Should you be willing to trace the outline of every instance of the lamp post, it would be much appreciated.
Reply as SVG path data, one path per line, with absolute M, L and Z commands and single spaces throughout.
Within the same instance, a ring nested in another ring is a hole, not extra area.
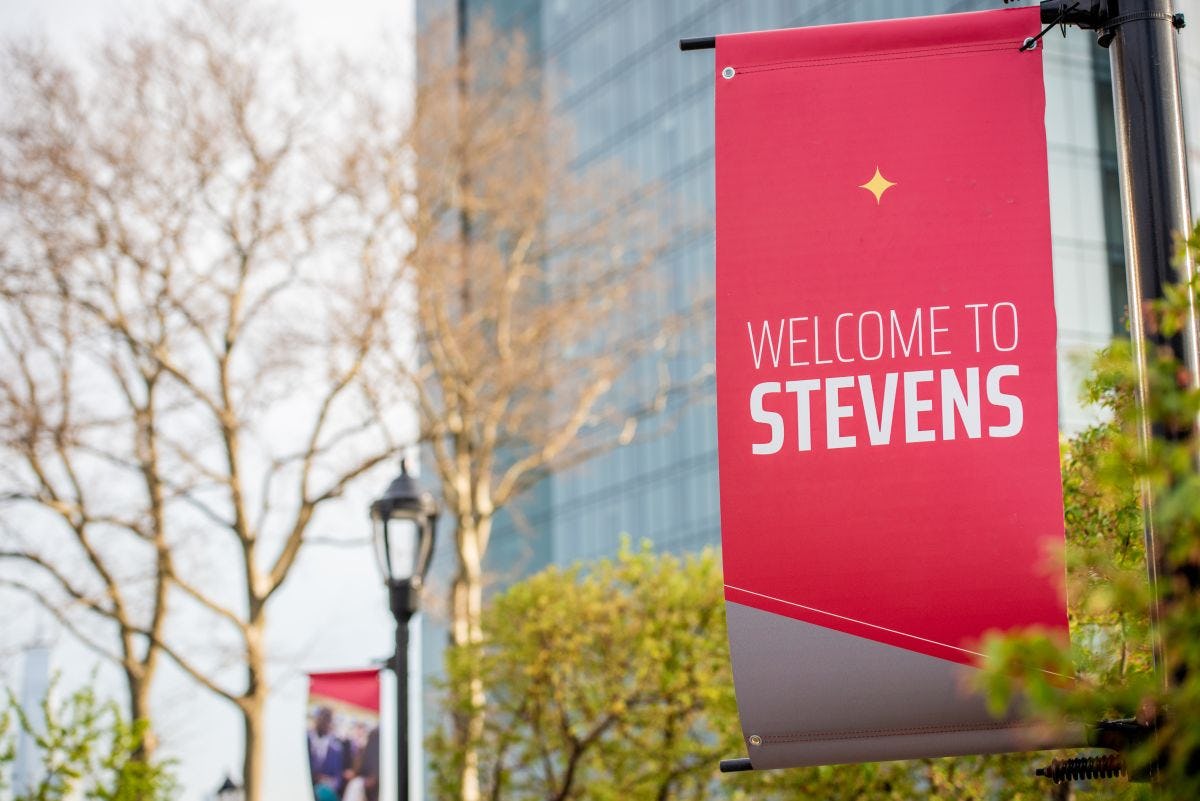
M 420 486 L 408 472 L 406 460 L 401 460 L 401 474 L 393 480 L 383 495 L 372 503 L 370 509 L 376 555 L 382 576 L 388 588 L 390 608 L 396 623 L 395 646 L 392 664 L 396 679 L 397 800 L 407 801 L 409 780 L 408 749 L 408 677 L 407 672 L 408 626 L 412 616 L 418 610 L 420 593 L 432 552 L 438 511 L 438 506 L 432 494 Z

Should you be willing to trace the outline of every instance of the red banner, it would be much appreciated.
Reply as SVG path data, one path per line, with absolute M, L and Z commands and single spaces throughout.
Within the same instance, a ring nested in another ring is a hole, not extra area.
M 307 740 L 311 779 L 315 801 L 375 801 L 378 797 L 380 773 L 379 732 L 380 708 L 380 682 L 378 669 L 357 670 L 309 674 L 309 718 Z
M 717 362 L 722 535 L 735 676 L 749 752 L 756 767 L 1004 750 L 1031 741 L 1021 720 L 995 721 L 959 686 L 980 659 L 980 640 L 990 631 L 1032 626 L 1067 632 L 1061 568 L 1054 563 L 1064 538 L 1058 453 L 1056 359 L 1041 49 L 1018 50 L 1038 29 L 1037 7 L 913 19 L 720 36 L 717 40 Z

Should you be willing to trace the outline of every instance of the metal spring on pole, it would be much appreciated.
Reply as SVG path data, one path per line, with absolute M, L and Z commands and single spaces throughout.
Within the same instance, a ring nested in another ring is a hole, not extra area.
M 1114 778 L 1127 774 L 1123 758 L 1120 754 L 1106 754 L 1101 756 L 1087 757 L 1076 757 L 1064 759 L 1054 759 L 1046 768 L 1039 768 L 1034 772 L 1039 776 L 1044 776 L 1057 784 L 1074 781 Z

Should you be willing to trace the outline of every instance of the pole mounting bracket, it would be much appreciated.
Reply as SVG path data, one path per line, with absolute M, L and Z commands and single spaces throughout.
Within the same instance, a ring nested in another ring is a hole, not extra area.
M 1042 0 L 1039 6 L 1041 20 L 1047 27 L 1022 46 L 1022 50 L 1030 48 L 1055 25 L 1061 25 L 1065 36 L 1066 26 L 1070 25 L 1085 30 L 1097 31 L 1097 43 L 1105 49 L 1110 46 L 1119 27 L 1129 22 L 1146 19 L 1168 20 L 1177 31 L 1187 25 L 1183 14 L 1164 11 L 1141 11 L 1119 14 L 1118 3 L 1108 0 Z M 1005 5 L 1017 0 L 1003 0 Z
M 1066 19 L 1069 13 L 1075 10 L 1079 7 L 1079 2 L 1076 2 L 1068 8 L 1063 8 L 1054 19 L 1041 30 L 1038 34 L 1025 40 L 1019 49 L 1022 52 L 1035 48 L 1038 41 L 1044 37 L 1048 32 L 1061 23 L 1063 36 L 1066 37 Z

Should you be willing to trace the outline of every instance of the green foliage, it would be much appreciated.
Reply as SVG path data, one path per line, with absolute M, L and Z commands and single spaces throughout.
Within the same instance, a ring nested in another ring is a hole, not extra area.
M 1050 723 L 1136 716 L 1159 723 L 1160 736 L 1128 755 L 1136 771 L 1155 764 L 1156 785 L 1111 781 L 1061 788 L 1034 777 L 1032 767 L 1048 762 L 1055 754 L 1008 755 L 716 775 L 717 760 L 743 753 L 727 656 L 722 588 L 718 560 L 711 551 L 685 558 L 624 549 L 616 559 L 568 569 L 553 568 L 519 583 L 494 599 L 484 619 L 485 643 L 449 651 L 446 685 L 449 711 L 466 719 L 478 707 L 485 709 L 484 726 L 473 738 L 486 796 L 495 799 L 655 799 L 944 798 L 959 801 L 1006 799 L 1200 797 L 1200 487 L 1195 440 L 1180 437 L 1200 411 L 1200 397 L 1168 350 L 1151 350 L 1150 417 L 1157 433 L 1145 454 L 1139 443 L 1131 346 L 1120 341 L 1097 356 L 1086 389 L 1088 400 L 1106 410 L 1109 419 L 1065 442 L 1062 454 L 1071 650 L 1038 633 L 989 640 L 984 685 L 993 704 L 1002 710 L 1016 697 Z M 1153 668 L 1141 502 L 1143 487 L 1154 499 L 1154 525 L 1170 542 L 1160 601 L 1168 670 L 1175 680 L 1167 690 Z M 447 733 L 430 742 L 438 797 L 456 797 L 463 751 Z M 1176 289 L 1155 310 L 1155 325 L 1168 334 L 1183 327 L 1194 288 Z M 488 676 L 486 695 L 470 677 Z
M 41 704 L 42 724 L 36 726 L 11 693 L 0 717 L 0 790 L 8 791 L 11 769 L 16 757 L 16 742 L 21 732 L 31 736 L 37 752 L 41 776 L 38 784 L 19 796 L 2 796 L 17 801 L 62 801 L 79 798 L 95 801 L 164 801 L 174 797 L 175 785 L 167 765 L 142 758 L 141 749 L 145 733 L 145 721 L 129 724 L 124 718 L 117 703 L 100 701 L 90 687 L 83 687 L 58 702 L 52 701 L 53 687 Z
M 729 728 L 712 726 L 712 720 L 733 721 L 735 714 L 725 642 L 719 565 L 711 552 L 681 560 L 624 550 L 616 560 L 567 569 L 551 568 L 516 585 L 494 599 L 484 618 L 488 641 L 482 647 L 453 649 L 448 656 L 448 687 L 453 690 L 477 674 L 488 678 L 485 728 L 479 740 L 485 795 L 506 798 L 579 798 L 610 799 L 700 797 L 711 780 L 716 761 L 740 745 Z M 431 744 L 440 798 L 454 795 L 458 752 L 450 738 L 437 735 Z M 463 715 L 471 693 L 461 690 L 449 693 Z
M 1187 371 L 1168 348 L 1147 344 L 1149 401 L 1147 415 L 1153 433 L 1146 449 L 1141 448 L 1135 404 L 1137 381 L 1130 343 L 1118 342 L 1097 357 L 1088 387 L 1089 399 L 1108 409 L 1111 419 L 1071 440 L 1064 453 L 1064 492 L 1067 528 L 1068 591 L 1073 647 L 1069 655 L 1038 635 L 994 639 L 989 646 L 988 690 L 997 706 L 1021 692 L 1033 712 L 1052 720 L 1069 719 L 1089 723 L 1112 718 L 1136 717 L 1139 721 L 1158 724 L 1158 734 L 1127 754 L 1134 771 L 1155 774 L 1154 791 L 1170 798 L 1200 798 L 1200 497 L 1197 440 L 1187 434 L 1200 411 L 1200 392 L 1188 386 Z M 1169 336 L 1181 330 L 1194 309 L 1198 286 L 1173 286 L 1165 300 L 1155 305 L 1148 326 Z M 1158 597 L 1153 597 L 1147 580 L 1141 501 L 1143 491 L 1152 499 L 1152 522 L 1160 545 L 1166 541 Z M 1149 609 L 1158 603 L 1166 669 L 1154 671 Z M 1078 680 L 1065 686 L 1052 673 L 1070 673 L 1073 668 Z M 1194 250 L 1200 243 L 1200 227 L 1188 243 Z
M 13 763 L 16 756 L 15 741 L 11 734 L 13 716 L 7 708 L 0 712 L 0 793 L 3 793 L 9 789 L 6 773 L 7 766 Z
M 1039 633 L 990 640 L 984 685 L 997 709 L 1018 697 L 1050 724 L 1065 719 L 1088 722 L 1129 716 L 1158 721 L 1160 736 L 1128 755 L 1137 772 L 1156 765 L 1156 785 L 1096 781 L 1066 791 L 1032 775 L 1032 766 L 1049 761 L 1053 754 L 960 758 L 715 776 L 718 759 L 743 753 L 728 665 L 719 564 L 711 552 L 683 559 L 624 550 L 617 559 L 565 570 L 553 568 L 516 585 L 495 599 L 485 618 L 486 643 L 449 652 L 447 686 L 450 712 L 465 717 L 475 703 L 484 706 L 485 726 L 474 738 L 486 795 L 495 799 L 640 799 L 765 798 L 952 799 L 1147 798 L 1157 791 L 1171 798 L 1200 798 L 1200 509 L 1196 442 L 1170 433 L 1186 430 L 1200 411 L 1200 394 L 1187 386 L 1180 364 L 1162 348 L 1150 351 L 1150 417 L 1157 433 L 1145 454 L 1139 444 L 1132 353 L 1128 342 L 1118 342 L 1097 356 L 1086 389 L 1088 401 L 1105 409 L 1110 419 L 1079 434 L 1062 447 L 1071 651 Z M 1169 535 L 1168 570 L 1162 581 L 1162 630 L 1169 673 L 1177 678 L 1167 691 L 1153 668 L 1141 503 L 1143 487 L 1153 496 L 1155 529 Z M 455 797 L 462 753 L 449 735 L 436 735 L 430 743 L 439 797 Z M 1155 310 L 1156 324 L 1167 334 L 1182 329 L 1194 289 L 1175 289 Z M 489 676 L 486 697 L 470 687 L 470 676 Z
M 941 798 L 962 801 L 1056 798 L 1054 786 L 1033 776 L 1032 765 L 1049 757 L 1009 756 L 930 760 L 718 775 L 719 759 L 744 755 L 727 652 L 722 582 L 718 557 L 711 551 L 682 557 L 625 549 L 616 558 L 567 569 L 552 568 L 518 583 L 493 599 L 485 617 L 486 642 L 478 647 L 453 649 L 448 653 L 447 704 L 452 715 L 470 712 L 471 675 L 487 676 L 484 728 L 473 742 L 479 755 L 484 797 L 506 801 L 522 799 L 654 800 L 697 799 L 879 799 Z M 456 798 L 463 751 L 447 731 L 434 736 L 429 744 L 437 798 Z

